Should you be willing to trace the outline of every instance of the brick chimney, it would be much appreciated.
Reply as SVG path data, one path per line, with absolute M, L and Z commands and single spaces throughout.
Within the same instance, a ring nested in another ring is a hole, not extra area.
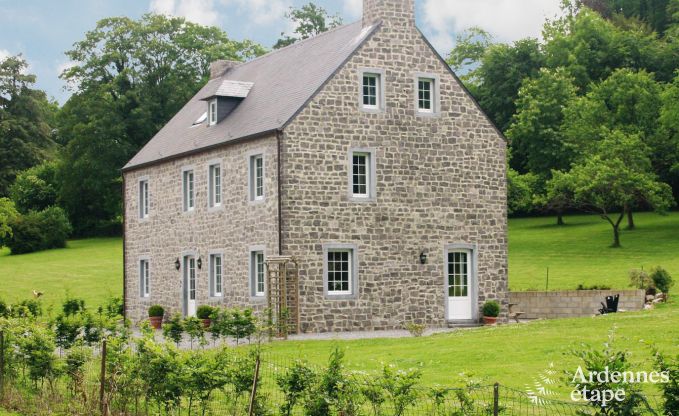
M 241 64 L 241 62 L 228 60 L 218 60 L 210 63 L 210 79 L 218 78 L 237 65 Z
M 384 25 L 389 27 L 402 26 L 412 27 L 415 26 L 415 0 L 363 0 L 363 27 L 371 25 L 377 21 L 382 20 Z

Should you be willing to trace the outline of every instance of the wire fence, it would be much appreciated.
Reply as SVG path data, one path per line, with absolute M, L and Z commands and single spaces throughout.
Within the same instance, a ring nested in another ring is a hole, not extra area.
M 266 415 L 411 416 L 447 416 L 582 415 L 595 414 L 592 407 L 582 403 L 569 402 L 540 397 L 500 384 L 482 384 L 471 382 L 463 387 L 425 387 L 407 370 L 395 370 L 387 375 L 380 372 L 354 371 L 341 367 L 336 369 L 340 377 L 327 381 L 330 368 L 282 356 L 256 348 L 228 348 L 229 352 L 214 356 L 213 371 L 204 371 L 200 365 L 191 366 L 191 360 L 200 361 L 203 351 L 187 355 L 177 354 L 176 360 L 183 359 L 180 372 L 166 367 L 161 378 L 155 379 L 149 369 L 173 364 L 148 359 L 140 363 L 140 352 L 133 344 L 108 346 L 106 341 L 90 349 L 82 366 L 77 366 L 72 353 L 57 352 L 54 358 L 63 363 L 55 373 L 38 378 L 34 368 L 25 363 L 9 362 L 27 358 L 18 356 L 12 341 L 0 331 L 0 405 L 9 409 L 21 409 L 22 414 L 97 415 L 127 416 L 132 415 Z M 653 410 L 659 403 L 648 403 L 642 414 L 662 414 Z

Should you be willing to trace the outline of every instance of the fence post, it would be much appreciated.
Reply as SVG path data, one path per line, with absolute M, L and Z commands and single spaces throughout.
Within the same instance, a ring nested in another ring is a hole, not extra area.
M 499 414 L 499 383 L 496 382 L 494 385 L 493 396 L 493 416 L 498 416 Z
M 106 341 L 105 338 L 102 342 L 101 358 L 100 387 L 99 397 L 100 401 L 100 409 L 103 415 L 107 414 L 105 412 L 106 408 L 104 402 L 105 385 L 106 367 Z
M 248 415 L 251 416 L 254 414 L 255 408 L 257 389 L 258 381 L 259 377 L 260 363 L 260 358 L 259 353 L 256 358 L 255 370 L 249 405 Z
M 5 348 L 4 331 L 0 330 L 0 398 L 2 398 L 4 394 L 4 390 L 5 364 L 4 359 L 5 361 Z

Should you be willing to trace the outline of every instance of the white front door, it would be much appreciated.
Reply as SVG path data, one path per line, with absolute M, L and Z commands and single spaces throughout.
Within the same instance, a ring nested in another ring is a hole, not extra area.
M 472 303 L 472 292 L 471 288 L 472 280 L 472 254 L 471 250 L 456 250 L 448 252 L 447 257 L 446 278 L 448 299 L 447 320 L 473 320 Z
M 196 316 L 196 261 L 194 256 L 186 256 L 184 259 L 184 269 L 185 273 L 184 280 L 186 289 L 185 294 L 186 316 Z

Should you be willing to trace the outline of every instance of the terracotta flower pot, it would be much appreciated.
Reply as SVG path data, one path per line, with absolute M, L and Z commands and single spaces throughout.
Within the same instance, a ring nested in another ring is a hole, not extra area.
M 209 329 L 211 325 L 211 319 L 209 318 L 205 319 L 201 319 L 202 324 L 204 328 L 205 329 Z
M 150 320 L 151 327 L 157 330 L 162 328 L 162 323 L 163 317 L 161 316 L 159 317 L 149 317 L 149 322 Z
M 496 317 L 491 317 L 483 316 L 483 320 L 485 325 L 495 325 L 497 321 L 498 318 Z

